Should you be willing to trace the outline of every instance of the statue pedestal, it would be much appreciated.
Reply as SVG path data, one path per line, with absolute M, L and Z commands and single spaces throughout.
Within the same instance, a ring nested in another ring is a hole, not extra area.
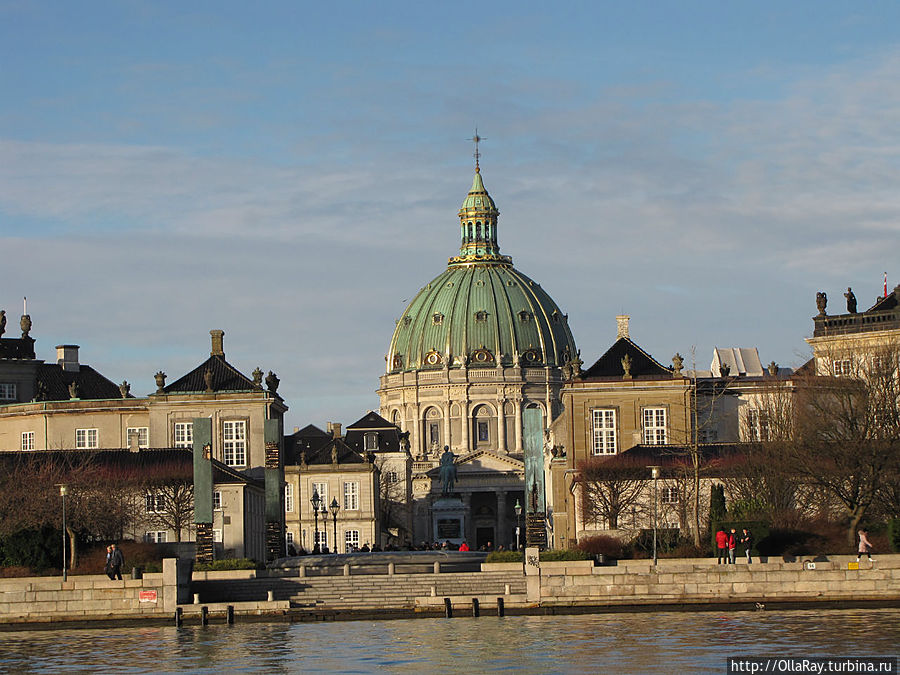
M 461 499 L 451 496 L 444 496 L 433 503 L 432 510 L 432 516 L 434 537 L 437 542 L 441 543 L 445 541 L 458 545 L 465 539 L 465 530 L 466 509 Z

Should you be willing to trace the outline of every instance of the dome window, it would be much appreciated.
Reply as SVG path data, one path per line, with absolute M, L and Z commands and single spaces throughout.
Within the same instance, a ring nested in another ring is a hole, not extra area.
M 472 356 L 472 360 L 476 363 L 483 364 L 490 363 L 494 363 L 494 358 L 491 352 L 484 348 L 482 348 L 475 351 Z
M 561 319 L 560 313 L 556 310 L 554 310 L 551 316 L 552 320 L 556 323 L 560 323 Z
M 403 359 L 401 354 L 395 354 L 392 361 L 392 369 L 401 369 L 403 366 Z
M 433 325 L 442 325 L 444 317 L 445 316 L 441 313 L 434 313 L 432 317 L 432 321 Z
M 480 311 L 475 312 L 474 317 L 476 322 L 487 322 L 487 312 L 483 310 L 478 310 Z
M 531 349 L 525 351 L 522 355 L 523 361 L 527 364 L 535 364 L 540 362 L 540 354 L 535 350 Z
M 520 311 L 518 315 L 521 322 L 524 323 L 528 323 L 532 318 L 532 314 L 525 310 Z
M 433 349 L 425 355 L 425 363 L 430 366 L 441 365 L 442 359 L 440 353 Z

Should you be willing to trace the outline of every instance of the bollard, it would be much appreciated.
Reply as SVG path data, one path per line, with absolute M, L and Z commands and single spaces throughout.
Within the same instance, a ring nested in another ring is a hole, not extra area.
M 142 579 L 142 571 L 140 568 L 136 567 L 132 567 L 131 574 L 131 579 L 133 580 L 137 580 Z
M 503 617 L 505 613 L 504 602 L 504 597 L 497 597 L 497 613 L 498 617 Z
M 450 598 L 444 598 L 445 610 L 445 618 L 452 618 L 453 614 L 451 601 Z
M 510 595 L 511 591 L 510 590 L 510 584 L 505 584 L 505 595 Z
M 226 621 L 228 625 L 234 625 L 234 606 L 229 604 L 226 608 Z
M 433 573 L 438 574 L 440 573 L 441 569 L 441 564 L 438 560 L 433 563 Z
M 267 602 L 273 602 L 274 600 L 274 591 L 272 590 L 268 590 L 267 593 Z
M 202 606 L 201 609 L 201 626 L 207 626 L 209 622 L 208 606 Z
M 179 607 L 175 611 L 175 623 L 176 627 L 182 627 L 183 623 L 183 609 Z
M 389 564 L 388 562 L 387 572 L 388 576 L 393 576 L 395 573 L 395 563 L 391 562 Z
M 431 586 L 431 597 L 436 597 L 436 588 L 435 586 Z
M 350 568 L 350 564 L 348 563 L 349 564 L 344 564 L 343 569 L 343 575 L 345 576 L 349 576 L 351 575 Z
M 476 598 L 472 598 L 472 605 L 473 617 L 479 617 L 480 615 L 479 600 Z
M 303 578 L 306 576 L 306 570 L 305 566 L 302 566 L 298 568 L 298 577 Z
M 193 593 L 193 604 L 197 605 L 200 604 L 200 598 L 199 593 L 195 593 L 194 595 Z

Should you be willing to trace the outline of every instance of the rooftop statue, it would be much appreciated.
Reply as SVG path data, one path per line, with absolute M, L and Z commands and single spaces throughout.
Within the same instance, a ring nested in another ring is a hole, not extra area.
M 7 320 L 5 310 L 0 310 L 0 338 L 5 331 Z
M 847 312 L 853 314 L 857 313 L 857 300 L 854 294 L 849 286 L 847 292 L 843 294 L 846 299 L 847 303 Z
M 819 316 L 826 316 L 827 298 L 827 293 L 819 291 L 816 295 L 816 305 L 819 312 Z

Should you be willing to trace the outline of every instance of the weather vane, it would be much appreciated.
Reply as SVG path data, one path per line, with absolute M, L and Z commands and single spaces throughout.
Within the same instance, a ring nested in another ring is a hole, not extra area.
M 476 125 L 474 136 L 468 140 L 474 141 L 475 147 L 475 151 L 473 155 L 476 161 L 476 165 L 475 168 L 476 172 L 480 172 L 479 160 L 480 158 L 479 143 L 486 138 L 479 136 Z

